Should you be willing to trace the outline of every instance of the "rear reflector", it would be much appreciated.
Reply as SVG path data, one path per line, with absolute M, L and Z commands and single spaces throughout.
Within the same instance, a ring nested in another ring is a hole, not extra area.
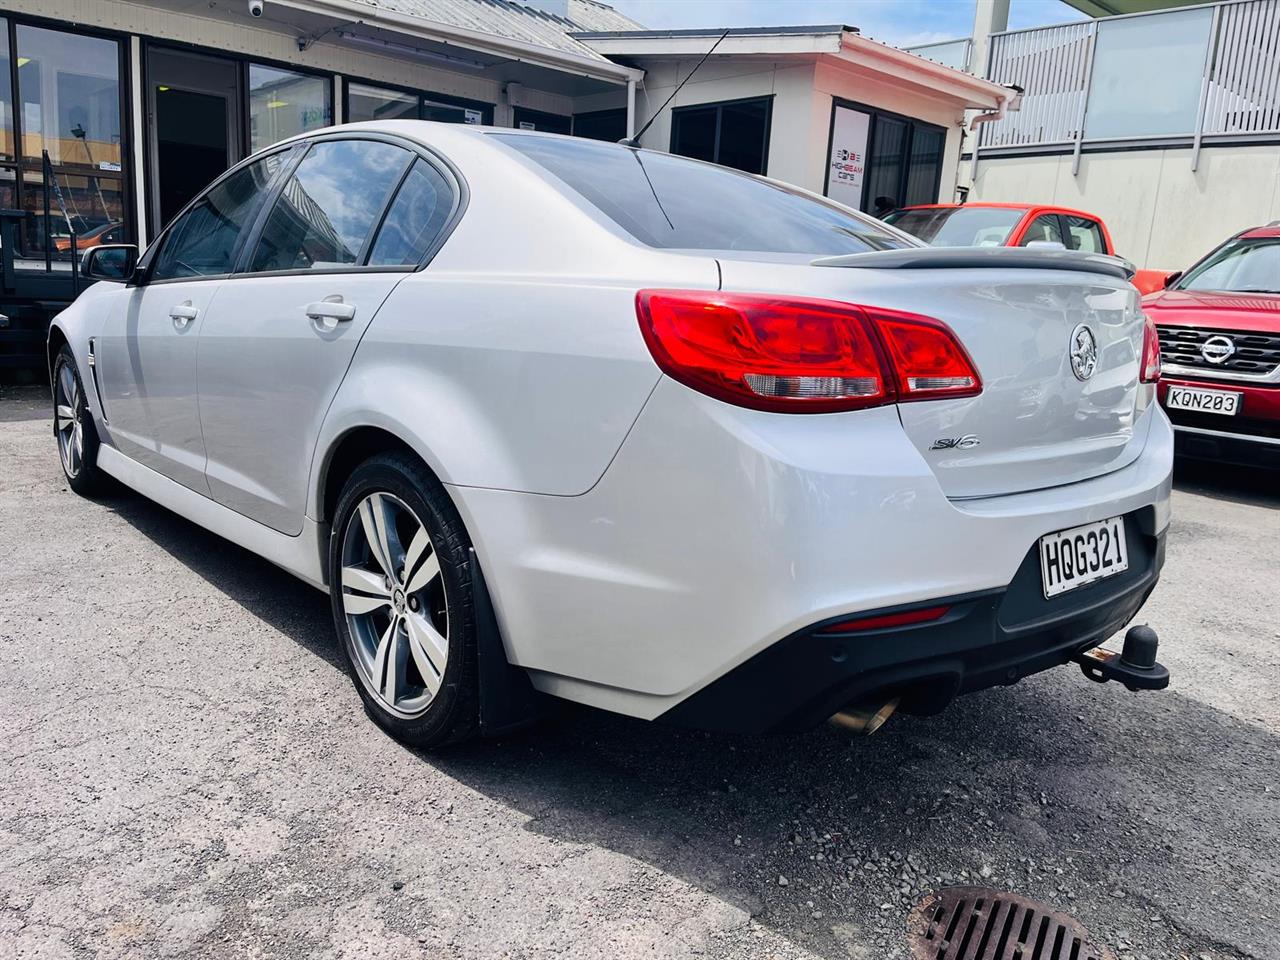
M 642 290 L 637 295 L 637 316 L 649 350 L 664 373 L 695 390 L 736 405 L 775 412 L 838 412 L 909 400 L 975 395 L 982 389 L 976 368 L 951 330 L 939 321 L 914 315 L 818 299 L 724 293 L 714 291 Z
M 928 622 L 939 619 L 950 610 L 950 606 L 936 606 L 909 611 L 838 622 L 819 628 L 816 632 L 820 634 L 846 633 L 882 629 Z

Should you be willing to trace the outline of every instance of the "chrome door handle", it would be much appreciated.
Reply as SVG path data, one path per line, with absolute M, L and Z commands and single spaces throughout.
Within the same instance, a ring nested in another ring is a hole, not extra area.
M 354 304 L 345 303 L 341 295 L 331 295 L 320 301 L 309 304 L 304 308 L 307 317 L 326 330 L 335 329 L 338 323 L 351 321 L 357 312 Z
M 169 315 L 179 329 L 185 328 L 188 324 L 198 316 L 199 311 L 189 300 L 173 306 L 170 310 Z

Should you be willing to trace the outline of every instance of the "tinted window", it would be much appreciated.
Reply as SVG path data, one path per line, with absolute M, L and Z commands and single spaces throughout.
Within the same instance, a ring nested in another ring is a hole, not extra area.
M 1107 253 L 1106 246 L 1099 224 L 1095 221 L 1084 217 L 1068 216 L 1064 218 L 1067 226 L 1069 245 L 1069 249 L 1099 253 Z
M 376 141 L 340 140 L 314 144 L 284 187 L 264 227 L 250 266 L 252 272 L 335 268 L 356 265 L 394 187 L 398 183 L 412 155 L 402 148 Z
M 499 134 L 495 137 L 527 156 L 559 178 L 641 242 L 655 247 L 828 255 L 905 247 L 913 245 L 874 222 L 836 205 L 778 185 L 720 167 L 653 152 L 583 140 Z
M 671 152 L 682 156 L 710 161 L 751 173 L 765 173 L 767 164 L 767 151 L 771 106 L 771 99 L 764 98 L 754 100 L 702 105 L 674 109 L 672 116 Z
M 1047 215 L 1036 218 L 1030 226 L 1020 242 L 1019 246 L 1027 246 L 1034 242 L 1051 242 L 1065 245 L 1057 215 Z
M 963 206 L 912 209 L 896 211 L 884 218 L 894 226 L 918 237 L 933 246 L 955 247 L 970 246 L 1000 246 L 1005 243 L 1011 231 L 1025 213 L 1023 209 L 991 208 Z
M 277 153 L 264 158 L 232 174 L 212 189 L 173 224 L 159 253 L 151 278 L 156 280 L 226 274 L 231 271 L 240 232 L 251 223 L 269 183 L 282 164 L 286 153 Z
M 1280 293 L 1280 237 L 1230 241 L 1212 254 L 1200 265 L 1194 268 L 1176 285 L 1176 289 L 1204 291 L 1255 292 Z
M 415 265 L 421 261 L 443 228 L 452 209 L 453 193 L 447 182 L 433 166 L 419 158 L 415 163 L 396 196 L 381 227 L 368 262 L 372 265 Z

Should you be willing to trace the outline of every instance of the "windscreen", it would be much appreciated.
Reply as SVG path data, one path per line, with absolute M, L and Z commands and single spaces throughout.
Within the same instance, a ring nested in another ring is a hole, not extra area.
M 498 139 L 532 160 L 570 187 L 639 241 L 658 248 L 759 252 L 827 256 L 909 247 L 913 244 L 874 221 L 817 198 L 724 167 L 659 153 L 592 141 L 561 138 L 495 134 Z
M 1256 239 L 1241 239 L 1230 241 L 1213 253 L 1202 263 L 1190 271 L 1176 286 L 1179 290 L 1280 293 L 1280 237 Z
M 921 239 L 930 245 L 948 247 L 985 246 L 1003 246 L 1013 228 L 1027 211 L 1020 209 L 961 206 L 954 207 L 923 208 L 899 210 L 886 217 L 886 222 Z

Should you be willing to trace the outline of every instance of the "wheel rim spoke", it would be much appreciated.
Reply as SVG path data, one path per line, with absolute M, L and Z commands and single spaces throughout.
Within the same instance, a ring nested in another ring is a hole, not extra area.
M 394 578 L 396 573 L 388 533 L 388 520 L 384 498 L 378 494 L 374 494 L 361 503 L 360 515 L 365 537 L 371 554 L 388 578 Z
M 353 566 L 347 566 L 342 569 L 343 602 L 344 610 L 350 615 L 356 616 L 367 614 L 391 604 L 390 592 L 386 589 L 384 577 L 374 572 Z
M 433 696 L 438 691 L 447 661 L 447 640 L 437 632 L 421 614 L 410 612 L 406 618 L 408 628 L 409 650 L 427 689 Z
M 405 588 L 407 593 L 415 593 L 430 584 L 440 572 L 439 560 L 434 552 L 425 559 L 414 573 Z
M 373 671 L 375 682 L 380 693 L 387 702 L 394 705 L 397 698 L 397 672 L 396 655 L 397 639 L 400 633 L 398 618 L 393 616 L 379 640 Z
M 74 412 L 69 405 L 59 404 L 56 409 L 59 420 L 59 429 L 69 429 L 74 422 L 75 416 Z
M 59 382 L 62 392 L 62 397 L 66 404 L 74 408 L 74 378 L 68 364 L 64 364 L 59 372 Z

